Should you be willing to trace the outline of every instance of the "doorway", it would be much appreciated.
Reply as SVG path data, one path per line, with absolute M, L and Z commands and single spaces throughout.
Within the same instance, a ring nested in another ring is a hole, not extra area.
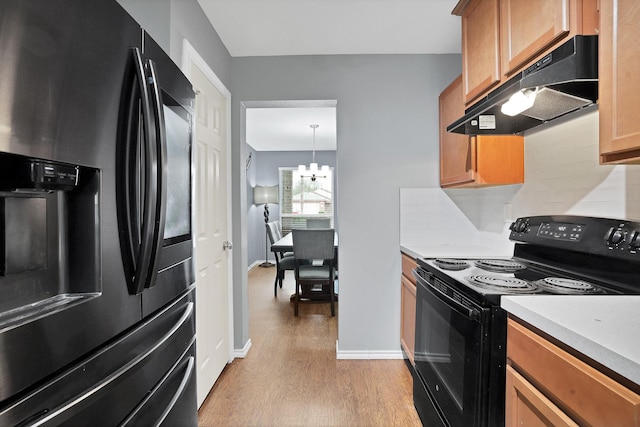
M 300 100 L 296 101 L 261 101 L 243 102 L 243 128 L 246 145 L 251 160 L 246 173 L 248 196 L 247 217 L 247 254 L 249 267 L 264 262 L 266 257 L 273 262 L 273 253 L 264 250 L 267 245 L 263 213 L 264 205 L 255 205 L 250 194 L 254 186 L 278 186 L 279 198 L 286 194 L 280 174 L 280 168 L 297 169 L 300 164 L 308 166 L 313 160 L 313 150 L 315 142 L 315 159 L 320 166 L 325 165 L 329 166 L 333 174 L 333 195 L 335 196 L 338 183 L 337 152 L 337 100 Z M 278 203 L 269 205 L 269 221 L 278 220 L 284 225 L 283 218 L 290 222 L 295 215 L 281 199 Z M 334 216 L 338 211 L 338 201 L 332 196 L 332 212 Z M 337 216 L 330 220 L 334 228 L 338 229 Z M 318 124 L 315 140 L 312 124 Z

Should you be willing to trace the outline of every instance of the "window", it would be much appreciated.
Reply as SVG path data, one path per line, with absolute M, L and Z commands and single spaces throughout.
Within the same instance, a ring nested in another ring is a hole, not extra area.
M 283 233 L 289 232 L 292 228 L 324 228 L 333 227 L 333 168 L 324 176 L 318 176 L 314 182 L 309 176 L 302 176 L 296 168 L 287 168 L 283 167 L 279 169 L 280 175 L 280 217 Z

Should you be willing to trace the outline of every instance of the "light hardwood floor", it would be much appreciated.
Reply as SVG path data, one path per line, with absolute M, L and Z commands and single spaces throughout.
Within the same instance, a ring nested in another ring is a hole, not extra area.
M 249 273 L 248 287 L 250 336 L 253 345 L 245 359 L 237 359 L 226 367 L 199 411 L 199 426 L 372 426 L 421 426 L 420 421 L 413 405 L 412 394 L 412 378 L 403 360 L 336 360 L 337 317 L 330 318 L 328 303 L 301 303 L 299 317 L 293 316 L 293 303 L 288 300 L 295 288 L 292 272 L 287 272 L 283 288 L 279 289 L 277 299 L 273 295 L 274 269 L 254 267 Z

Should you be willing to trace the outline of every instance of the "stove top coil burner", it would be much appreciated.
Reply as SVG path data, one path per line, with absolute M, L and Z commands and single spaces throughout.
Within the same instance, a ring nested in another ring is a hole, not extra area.
M 590 283 L 578 280 L 558 277 L 547 277 L 536 282 L 536 285 L 546 291 L 558 294 L 584 294 L 599 293 L 602 291 L 597 287 Z
M 521 270 L 526 269 L 525 265 L 519 262 L 511 260 L 491 259 L 485 260 L 479 260 L 474 263 L 477 267 L 490 272 L 511 273 Z
M 474 275 L 467 278 L 472 284 L 481 288 L 502 291 L 506 293 L 524 293 L 529 294 L 539 292 L 539 289 L 534 285 L 524 280 L 512 277 L 501 277 L 485 275 Z
M 444 270 L 451 270 L 456 271 L 463 270 L 469 267 L 469 263 L 463 260 L 451 259 L 438 258 L 433 261 L 435 265 Z

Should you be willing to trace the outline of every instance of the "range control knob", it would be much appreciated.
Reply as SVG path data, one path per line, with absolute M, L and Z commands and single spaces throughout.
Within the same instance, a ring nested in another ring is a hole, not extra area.
M 521 219 L 518 219 L 509 226 L 510 230 L 516 233 L 521 233 L 526 231 L 527 229 L 527 224 L 526 220 L 524 220 L 520 218 Z
M 618 228 L 614 228 L 612 227 L 609 231 L 605 237 L 607 243 L 612 246 L 616 246 L 623 242 L 625 238 L 625 234 L 623 230 Z
M 640 249 L 640 232 L 638 231 L 634 231 L 631 236 L 630 240 L 629 245 L 632 250 L 636 250 Z

